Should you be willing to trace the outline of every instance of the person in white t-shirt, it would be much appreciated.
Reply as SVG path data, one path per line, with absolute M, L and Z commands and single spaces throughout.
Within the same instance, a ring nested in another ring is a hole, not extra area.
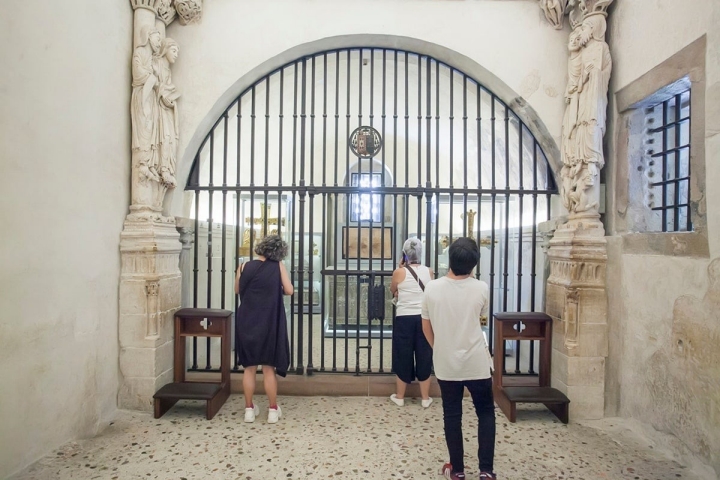
M 422 242 L 417 238 L 409 238 L 403 245 L 403 257 L 397 269 L 393 272 L 390 289 L 397 300 L 395 320 L 393 324 L 392 345 L 392 367 L 396 377 L 396 393 L 389 398 L 398 406 L 403 406 L 406 386 L 417 378 L 420 388 L 422 408 L 428 408 L 433 401 L 429 396 L 432 365 L 432 350 L 422 330 L 421 308 L 424 286 L 433 279 L 433 271 L 422 265 Z
M 447 276 L 429 282 L 426 286 L 422 307 L 422 329 L 433 351 L 433 364 L 442 395 L 445 436 L 451 462 L 445 464 L 441 472 L 447 478 L 453 480 L 465 479 L 463 455 L 464 451 L 462 429 L 462 400 L 465 387 L 470 392 L 478 419 L 478 451 L 480 479 L 496 479 L 493 468 L 495 437 L 496 430 L 490 364 L 486 350 L 486 343 L 480 323 L 480 315 L 487 315 L 489 296 L 488 284 L 471 276 L 480 258 L 478 244 L 472 239 L 464 237 L 458 239 L 449 246 L 449 271 Z

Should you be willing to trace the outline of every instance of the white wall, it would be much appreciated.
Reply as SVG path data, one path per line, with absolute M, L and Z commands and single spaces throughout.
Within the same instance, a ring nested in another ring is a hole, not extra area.
M 103 1 L 85 0 L 7 0 L 0 5 L 0 181 L 3 200 L 0 204 L 0 423 L 0 477 L 4 478 L 71 439 L 93 435 L 111 419 L 115 412 L 118 383 L 118 328 L 119 238 L 129 199 L 129 111 L 132 10 L 126 0 Z
M 236 0 L 216 0 L 206 5 L 202 24 L 183 27 L 175 23 L 168 28 L 167 35 L 177 40 L 180 46 L 180 57 L 173 70 L 173 80 L 182 91 L 179 160 L 179 183 L 184 187 L 190 165 L 199 145 L 211 126 L 239 91 L 239 82 L 245 75 L 258 73 L 248 84 L 261 77 L 263 64 L 278 57 L 290 61 L 301 55 L 284 58 L 282 54 L 301 45 L 316 42 L 317 47 L 310 46 L 306 54 L 321 50 L 322 40 L 338 36 L 342 37 L 324 43 L 326 49 L 332 46 L 367 46 L 373 40 L 390 47 L 407 48 L 407 44 L 393 44 L 400 36 L 415 39 L 452 51 L 449 58 L 442 59 L 470 74 L 465 67 L 468 59 L 488 70 L 502 88 L 496 94 L 505 94 L 510 100 L 519 95 L 535 110 L 549 133 L 550 140 L 559 138 L 564 105 L 562 98 L 565 82 L 567 55 L 566 43 L 567 33 L 554 30 L 546 21 L 535 1 L 492 1 L 454 2 L 403 0 L 369 0 L 362 2 L 346 0 L 317 0 L 312 2 L 247 0 L 240 5 Z M 182 189 L 175 190 L 170 209 L 171 214 L 189 216 L 183 209 Z
M 720 325 L 716 317 L 720 291 L 708 291 L 708 265 L 720 255 L 720 165 L 717 160 L 720 155 L 720 80 L 720 4 L 715 0 L 694 0 L 690 3 L 671 0 L 618 1 L 612 14 L 608 36 L 614 62 L 612 90 L 617 92 L 703 35 L 707 33 L 705 118 L 692 120 L 705 122 L 705 175 L 708 234 L 710 258 L 682 258 L 673 256 L 629 254 L 623 250 L 623 237 L 614 233 L 609 240 L 608 286 L 609 290 L 610 355 L 608 360 L 607 397 L 608 414 L 637 418 L 659 430 L 675 435 L 688 448 L 720 472 L 720 371 L 718 365 L 717 342 L 720 338 Z M 624 162 L 628 158 L 611 158 L 609 162 Z M 618 113 L 611 110 L 610 118 L 618 119 Z M 611 210 L 607 213 L 611 218 L 620 214 Z M 616 147 L 614 138 L 609 138 L 610 147 Z M 620 127 L 616 122 L 612 127 L 617 131 Z

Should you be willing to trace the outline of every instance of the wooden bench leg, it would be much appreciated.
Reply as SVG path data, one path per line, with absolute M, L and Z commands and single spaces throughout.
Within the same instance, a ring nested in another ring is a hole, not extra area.
M 213 398 L 207 400 L 206 405 L 206 417 L 209 421 L 214 417 L 224 404 L 229 397 L 230 393 L 228 388 L 224 388 L 216 394 Z
M 516 419 L 516 412 L 515 403 L 510 401 L 507 397 L 502 388 L 494 388 L 494 398 L 495 402 L 511 423 L 515 423 Z
M 169 400 L 165 399 L 165 400 L 156 398 L 154 401 L 154 418 L 160 418 L 176 404 L 178 400 Z
M 569 420 L 568 410 L 568 406 L 567 402 L 562 404 L 544 404 L 562 423 L 567 424 Z

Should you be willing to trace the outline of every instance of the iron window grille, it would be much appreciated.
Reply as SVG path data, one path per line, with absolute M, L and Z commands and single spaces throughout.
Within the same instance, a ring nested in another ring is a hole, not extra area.
M 382 205 L 381 204 L 382 200 L 381 195 L 370 193 L 364 193 L 360 194 L 355 194 L 351 195 L 351 222 L 359 222 L 368 221 L 380 223 L 382 219 L 381 214 Z M 379 173 L 351 173 L 351 185 L 368 190 L 382 186 L 382 175 Z
M 652 127 L 647 130 L 649 143 L 652 147 L 648 151 L 651 180 L 649 184 L 652 211 L 657 212 L 661 218 L 662 232 L 692 231 L 692 220 L 690 212 L 690 126 L 691 122 L 690 101 L 690 89 L 686 89 L 649 108 L 646 112 L 648 124 Z M 660 173 L 660 180 L 653 181 L 655 171 Z M 652 200 L 660 198 L 659 205 L 655 206 Z M 651 126 L 661 123 L 656 127 Z

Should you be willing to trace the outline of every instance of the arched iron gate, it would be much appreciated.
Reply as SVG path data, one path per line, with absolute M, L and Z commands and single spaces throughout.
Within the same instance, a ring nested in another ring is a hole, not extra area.
M 544 285 L 536 224 L 549 218 L 550 198 L 557 190 L 546 158 L 536 139 L 515 113 L 488 89 L 458 70 L 429 56 L 386 48 L 353 48 L 333 50 L 301 58 L 273 71 L 243 92 L 216 122 L 197 153 L 186 190 L 191 193 L 191 217 L 195 219 L 194 270 L 182 273 L 193 277 L 192 306 L 237 309 L 237 300 L 232 289 L 236 266 L 253 257 L 253 244 L 261 237 L 275 232 L 287 240 L 291 250 L 286 262 L 297 292 L 287 303 L 293 372 L 322 372 L 389 373 L 393 309 L 388 288 L 404 240 L 411 235 L 423 239 L 425 262 L 440 276 L 447 271 L 446 245 L 459 236 L 473 236 L 481 245 L 481 264 L 476 275 L 491 287 L 490 313 L 498 311 L 533 311 L 539 308 Z M 538 352 L 533 342 L 516 342 L 505 345 L 507 373 L 534 375 Z M 216 369 L 219 350 L 209 340 L 203 345 L 194 340 L 191 369 Z

